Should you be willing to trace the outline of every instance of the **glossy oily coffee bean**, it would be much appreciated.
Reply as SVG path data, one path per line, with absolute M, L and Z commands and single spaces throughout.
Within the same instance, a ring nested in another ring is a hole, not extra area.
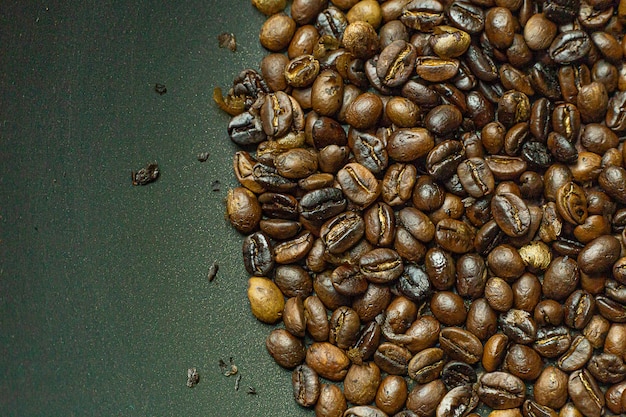
M 515 25 L 513 16 L 510 10 L 504 7 L 494 7 L 489 9 L 485 15 L 485 33 L 490 42 L 495 48 L 502 49 L 507 48 L 512 44 L 515 31 Z
M 405 207 L 396 214 L 397 225 L 405 228 L 414 237 L 420 241 L 425 243 L 429 242 L 433 239 L 435 232 L 435 227 L 426 214 L 413 207 Z
M 365 133 L 358 131 L 355 129 L 350 129 L 348 137 L 356 161 L 362 165 L 374 174 L 377 174 L 384 171 L 387 166 L 389 161 L 388 153 L 382 139 L 375 135 Z
M 509 340 L 505 334 L 501 333 L 496 333 L 488 339 L 484 346 L 482 361 L 483 368 L 488 372 L 496 371 L 500 366 L 504 359 Z
M 563 300 L 571 294 L 577 286 L 580 279 L 580 272 L 577 263 L 574 259 L 567 257 L 556 257 L 551 263 L 544 275 L 543 285 L 542 289 L 545 297 L 556 300 Z
M 365 226 L 362 218 L 357 212 L 344 212 L 327 221 L 322 227 L 320 236 L 323 240 L 326 247 L 329 252 L 336 254 L 346 251 L 357 243 L 363 236 L 365 232 Z
M 513 344 L 508 348 L 504 361 L 504 366 L 507 371 L 525 381 L 532 381 L 538 378 L 544 367 L 543 361 L 537 352 L 531 347 L 519 344 Z
M 274 259 L 272 245 L 268 236 L 262 232 L 256 232 L 244 238 L 243 245 L 243 259 L 246 270 L 250 275 L 257 276 L 268 276 L 274 267 Z
M 445 198 L 445 192 L 439 183 L 434 180 L 431 176 L 426 175 L 418 176 L 412 195 L 412 201 L 414 206 L 418 209 L 427 212 L 429 212 L 437 209 L 443 205 Z
M 565 372 L 570 372 L 583 368 L 592 356 L 593 347 L 589 341 L 583 335 L 578 335 L 573 339 L 569 349 L 557 360 L 557 365 L 559 369 Z
M 563 32 L 555 37 L 555 38 L 548 49 L 549 56 L 558 64 L 568 64 L 581 59 L 587 55 L 591 49 L 592 45 L 592 42 L 587 33 L 581 30 L 570 30 L 572 31 Z
M 297 187 L 297 183 L 280 175 L 275 167 L 268 166 L 262 163 L 256 163 L 253 168 L 253 176 L 255 181 L 265 189 L 271 192 L 280 193 L 289 193 L 294 191 Z
M 389 205 L 381 202 L 376 202 L 364 213 L 365 231 L 365 237 L 371 244 L 383 247 L 387 247 L 392 245 L 395 234 L 396 225 L 395 220 L 395 215 Z
M 596 298 L 596 306 L 600 314 L 604 317 L 610 321 L 617 323 L 622 323 L 626 322 L 626 304 L 616 301 L 606 296 L 602 295 L 598 295 Z
M 281 219 L 265 219 L 260 221 L 259 226 L 260 230 L 272 238 L 277 239 L 288 239 L 295 236 L 301 231 L 302 227 L 301 223 L 293 220 Z
M 452 79 L 457 74 L 459 67 L 459 61 L 455 59 L 440 58 L 435 56 L 421 56 L 416 58 L 415 69 L 415 73 L 423 79 L 430 82 L 443 82 Z
M 295 336 L 304 338 L 306 330 L 306 321 L 303 302 L 301 297 L 291 297 L 286 301 L 282 317 L 285 329 Z
M 306 298 L 303 302 L 304 311 L 307 331 L 314 340 L 319 342 L 326 341 L 328 338 L 330 328 L 329 327 L 329 323 L 325 307 L 319 298 L 319 297 L 313 295 Z
M 598 178 L 598 182 L 604 191 L 611 196 L 614 200 L 623 204 L 626 204 L 626 169 L 618 166 L 607 166 L 601 173 Z
M 619 240 L 610 235 L 605 235 L 597 238 L 588 243 L 581 251 L 578 257 L 578 264 L 582 272 L 589 274 L 598 274 L 610 270 L 619 258 L 622 249 Z
M 374 361 L 380 368 L 380 369 L 389 374 L 396 375 L 406 375 L 408 371 L 408 364 L 413 356 L 409 350 L 393 343 L 386 342 L 379 345 L 374 355 Z
M 546 358 L 555 358 L 561 355 L 567 351 L 571 345 L 571 341 L 572 341 L 569 329 L 563 326 L 556 327 L 543 327 L 538 329 L 537 333 L 537 337 L 532 347 L 542 356 Z
M 386 248 L 378 248 L 363 254 L 359 260 L 359 267 L 361 272 L 370 282 L 379 283 L 388 283 L 393 281 L 399 277 L 404 270 L 402 260 L 396 251 Z
M 455 1 L 451 3 L 447 12 L 449 19 L 452 25 L 461 29 L 471 34 L 478 34 L 483 30 L 485 23 L 484 12 L 482 8 L 469 2 L 461 1 Z
M 385 116 L 394 124 L 399 127 L 414 127 L 419 123 L 421 114 L 420 109 L 416 104 L 407 98 L 395 96 L 388 101 L 385 106 Z
M 389 137 L 386 148 L 389 156 L 399 162 L 410 162 L 427 154 L 434 147 L 434 139 L 431 133 L 426 129 L 419 127 L 414 128 L 398 129 Z
M 447 327 L 440 332 L 439 341 L 442 348 L 450 358 L 472 364 L 476 363 L 481 360 L 483 352 L 483 347 L 479 339 L 468 331 L 457 327 Z
M 477 382 L 477 375 L 475 369 L 470 365 L 464 362 L 456 361 L 451 361 L 446 363 L 441 372 L 441 379 L 449 390 L 461 386 L 471 386 Z
M 262 215 L 261 208 L 255 195 L 249 189 L 242 187 L 237 187 L 228 191 L 226 206 L 228 219 L 233 227 L 242 233 L 250 233 L 254 231 L 258 225 Z
M 368 282 L 364 275 L 360 271 L 357 265 L 344 264 L 339 266 L 333 270 L 331 277 L 332 286 L 339 293 L 346 296 L 355 296 L 363 293 L 367 290 Z
M 443 249 L 454 253 L 461 254 L 469 252 L 473 247 L 473 242 L 475 233 L 472 227 L 463 221 L 451 219 L 443 219 L 437 223 L 435 233 L 435 240 Z
M 593 296 L 589 293 L 583 290 L 576 290 L 566 299 L 564 306 L 564 323 L 569 327 L 580 330 L 586 326 L 593 314 L 595 306 L 595 301 Z
M 378 408 L 389 415 L 393 415 L 404 407 L 404 405 L 408 396 L 408 387 L 404 378 L 396 375 L 388 375 L 381 381 L 375 397 L 375 403 Z
M 445 355 L 443 350 L 439 348 L 427 348 L 415 354 L 411 359 L 408 365 L 408 373 L 409 377 L 419 384 L 424 384 L 438 379 L 445 364 Z
M 471 385 L 462 385 L 464 386 L 459 386 L 452 389 L 443 397 L 436 411 L 436 416 L 449 416 L 462 415 L 466 415 L 474 409 L 478 405 L 479 401 L 478 395 Z
M 521 310 L 512 309 L 507 312 L 500 315 L 499 324 L 503 331 L 513 342 L 523 344 L 529 344 L 536 340 L 537 330 L 536 324 L 528 312 Z
M 450 288 L 454 285 L 456 269 L 455 266 L 455 262 L 450 253 L 436 247 L 428 250 L 424 262 L 425 270 L 432 285 L 438 290 L 445 290 Z
M 429 32 L 443 21 L 444 17 L 444 9 L 442 4 L 435 0 L 411 0 L 404 8 L 399 18 L 407 27 L 425 32 Z
M 605 403 L 605 398 L 596 381 L 592 375 L 586 370 L 578 370 L 571 374 L 568 381 L 568 393 L 574 404 L 585 416 L 594 417 L 598 417 L 602 414 Z
M 463 115 L 460 110 L 455 106 L 447 104 L 443 104 L 434 108 L 427 113 L 424 119 L 424 126 L 430 131 L 438 135 L 443 136 L 452 132 L 456 131 L 461 124 Z
M 626 91 L 618 91 L 609 100 L 607 111 L 605 118 L 606 126 L 616 132 L 623 132 L 626 128 L 626 112 L 625 108 L 626 100 Z
M 479 380 L 477 392 L 480 400 L 492 409 L 499 410 L 514 408 L 521 406 L 525 399 L 525 385 L 522 380 L 508 373 L 497 371 L 483 374 Z
M 465 156 L 465 151 L 461 142 L 453 140 L 446 140 L 434 146 L 428 153 L 426 160 L 426 167 L 430 175 L 439 180 L 443 180 L 450 177 L 454 172 L 455 174 L 458 166 Z
M 491 207 L 494 219 L 503 232 L 509 236 L 514 237 L 524 235 L 528 230 L 530 226 L 530 213 L 526 204 L 521 198 L 514 194 L 508 193 L 497 194 L 492 200 Z
M 340 189 L 329 187 L 331 188 L 323 188 L 311 191 L 303 195 L 299 202 L 299 212 L 301 216 L 310 221 L 324 221 L 335 216 L 344 211 L 347 204 L 346 200 Z
M 404 271 L 396 284 L 396 290 L 411 300 L 417 302 L 423 302 L 431 293 L 432 289 L 427 275 L 423 268 L 423 267 L 412 264 L 404 264 Z
M 345 196 L 351 201 L 361 207 L 366 207 L 373 203 L 379 195 L 381 191 L 381 184 L 369 170 L 362 165 L 357 163 L 349 163 L 337 172 L 337 180 Z
M 377 75 L 385 86 L 390 87 L 396 87 L 400 86 L 406 82 L 413 71 L 417 56 L 416 48 L 411 44 L 403 40 L 396 40 L 383 49 L 380 53 L 376 67 Z
M 480 158 L 468 158 L 459 164 L 457 168 L 457 173 L 462 184 L 467 193 L 476 198 L 478 198 L 490 194 L 494 191 L 495 185 L 494 177 L 488 165 L 484 159 Z
M 457 325 L 462 325 L 465 321 L 467 313 L 463 300 L 459 295 L 449 291 L 439 291 L 433 295 L 430 301 L 430 309 L 434 316 L 443 324 L 451 326 Z
M 312 278 L 305 269 L 298 265 L 278 265 L 274 271 L 274 281 L 281 291 L 286 297 L 299 297 L 303 299 L 310 295 L 313 289 L 313 285 Z
M 292 378 L 293 394 L 296 402 L 303 407 L 312 407 L 316 402 L 320 393 L 320 381 L 318 375 L 313 369 L 306 365 L 302 364 L 295 368 L 292 374 Z

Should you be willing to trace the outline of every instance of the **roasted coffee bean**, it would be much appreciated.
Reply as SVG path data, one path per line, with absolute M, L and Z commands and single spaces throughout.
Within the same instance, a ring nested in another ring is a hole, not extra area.
M 277 218 L 294 220 L 298 218 L 298 202 L 296 198 L 290 195 L 278 193 L 267 192 L 259 195 L 258 200 L 264 215 L 273 218 Z
M 614 131 L 619 132 L 626 130 L 626 91 L 618 91 L 609 100 L 608 107 L 605 119 L 606 125 L 608 127 Z
M 438 135 L 443 136 L 455 131 L 458 129 L 462 122 L 462 112 L 455 106 L 447 104 L 442 104 L 430 110 L 426 115 L 424 119 L 424 126 L 430 131 Z
M 472 72 L 478 79 L 489 83 L 495 81 L 498 77 L 498 71 L 497 67 L 489 55 L 485 53 L 476 45 L 472 44 L 469 47 L 465 55 L 465 62 Z
M 495 48 L 502 49 L 507 48 L 512 44 L 515 31 L 515 24 L 513 16 L 510 10 L 504 7 L 494 7 L 489 9 L 485 15 L 485 33 L 490 42 Z
M 472 227 L 463 221 L 452 219 L 443 219 L 437 223 L 435 233 L 435 240 L 443 249 L 454 253 L 461 254 L 469 252 L 473 247 L 473 242 L 475 233 Z
M 294 336 L 285 329 L 275 329 L 271 331 L 266 340 L 266 347 L 268 352 L 277 364 L 288 369 L 292 369 L 299 365 L 304 361 L 306 352 L 304 344 L 300 339 Z
M 336 188 L 323 188 L 311 191 L 302 196 L 299 202 L 299 214 L 308 220 L 315 221 L 324 221 L 333 217 L 341 213 L 345 208 L 347 204 L 346 200 L 341 191 Z
M 311 368 L 305 364 L 302 364 L 295 368 L 292 374 L 293 394 L 295 399 L 298 404 L 304 407 L 312 407 L 316 402 L 320 393 L 320 381 L 316 372 Z
M 337 180 L 344 194 L 349 200 L 362 207 L 366 207 L 375 201 L 381 191 L 381 184 L 367 168 L 360 164 L 356 163 L 350 163 L 345 165 L 342 169 L 337 172 Z
M 533 348 L 544 357 L 549 358 L 554 358 L 559 356 L 566 352 L 571 345 L 571 338 L 570 331 L 564 326 L 539 328 L 537 332 L 537 339 L 533 344 Z
M 229 220 L 232 226 L 242 233 L 250 233 L 256 229 L 261 218 L 262 212 L 256 196 L 249 190 L 243 187 L 236 187 L 228 192 L 226 204 L 227 214 Z
M 417 171 L 414 165 L 409 164 L 395 163 L 388 167 L 382 182 L 382 197 L 385 202 L 391 206 L 395 206 L 403 204 L 411 198 L 413 187 L 415 183 Z
M 508 193 L 502 193 L 494 196 L 491 203 L 491 207 L 494 219 L 503 232 L 509 236 L 514 237 L 523 235 L 527 233 L 530 226 L 530 213 L 527 206 L 522 199 L 514 194 Z
M 360 271 L 357 265 L 341 265 L 333 270 L 331 277 L 332 284 L 335 290 L 339 293 L 346 296 L 353 296 L 361 294 L 367 290 L 368 282 L 364 275 Z
M 557 35 L 548 49 L 550 57 L 556 62 L 560 64 L 568 64 L 579 60 L 587 55 L 591 49 L 592 43 L 587 33 L 581 30 L 570 30 Z
M 457 171 L 457 167 L 464 158 L 465 152 L 461 142 L 453 140 L 446 140 L 433 147 L 428 154 L 426 161 L 426 167 L 430 175 L 440 180 L 448 178 Z
M 513 408 L 521 406 L 525 399 L 525 385 L 522 380 L 506 372 L 490 372 L 482 375 L 479 379 L 477 393 L 481 401 L 493 409 L 500 410 Z
M 535 400 L 538 404 L 555 409 L 561 408 L 567 400 L 567 388 L 568 376 L 564 372 L 553 366 L 546 366 L 543 370 L 539 377 L 534 383 L 533 390 Z
M 593 347 L 589 341 L 582 335 L 578 335 L 573 340 L 569 348 L 557 361 L 557 365 L 559 369 L 565 372 L 571 372 L 584 367 L 591 357 L 593 351 Z
M 313 289 L 313 284 L 311 276 L 300 265 L 278 265 L 274 271 L 274 281 L 284 295 L 288 297 L 300 297 L 303 299 L 310 295 Z
M 497 333 L 490 337 L 485 344 L 484 347 L 482 359 L 482 364 L 486 371 L 491 372 L 496 371 L 500 366 L 504 359 L 509 339 L 504 333 Z
M 418 302 L 425 300 L 431 293 L 431 285 L 427 275 L 423 268 L 412 264 L 406 264 L 404 267 L 404 271 L 401 276 L 400 276 L 396 285 L 396 289 L 403 295 L 412 300 Z
M 384 311 L 391 301 L 391 292 L 389 287 L 381 285 L 370 283 L 367 289 L 363 294 L 359 295 L 353 300 L 352 307 L 358 314 L 362 322 L 366 322 L 372 320 L 379 314 Z
M 469 364 L 474 364 L 481 360 L 483 353 L 483 346 L 478 338 L 468 331 L 457 327 L 446 327 L 439 333 L 439 341 L 442 348 L 450 358 L 468 363 Z
M 626 377 L 626 364 L 624 364 L 624 360 L 620 356 L 610 353 L 601 353 L 592 356 L 587 366 L 587 370 L 595 377 L 595 379 L 601 383 L 608 384 L 614 384 L 623 381 Z
M 333 312 L 329 324 L 330 328 L 329 333 L 329 342 L 343 349 L 346 349 L 354 345 L 357 339 L 360 327 L 360 320 L 357 313 L 349 307 L 345 306 L 342 306 Z
M 408 364 L 408 376 L 421 385 L 439 378 L 442 370 L 445 364 L 445 355 L 443 350 L 439 348 L 427 348 L 414 355 Z
M 562 24 L 573 21 L 576 15 L 580 3 L 576 0 L 559 0 L 557 1 L 545 1 L 543 4 L 543 10 L 547 18 L 556 23 Z
M 387 247 L 391 245 L 395 236 L 395 231 L 396 227 L 395 222 L 395 216 L 390 206 L 381 202 L 376 202 L 364 213 L 365 231 L 365 237 L 371 244 L 383 247 Z
M 449 253 L 439 248 L 434 247 L 428 250 L 424 262 L 425 270 L 432 285 L 434 287 L 438 290 L 445 290 L 450 288 L 454 285 L 456 269 L 455 266 L 455 261 Z
M 487 279 L 487 268 L 484 259 L 480 256 L 474 253 L 467 253 L 458 258 L 456 265 L 456 289 L 459 295 L 463 297 L 469 297 L 473 299 L 479 298 L 483 295 Z
M 441 371 L 441 376 L 442 380 L 448 389 L 451 390 L 460 386 L 473 386 L 473 384 L 477 382 L 477 375 L 475 369 L 470 365 L 464 362 L 455 361 L 447 362 Z
M 280 175 L 276 169 L 276 168 L 260 163 L 256 163 L 253 168 L 253 176 L 255 181 L 264 188 L 269 191 L 279 193 L 287 193 L 292 192 L 297 188 L 297 183 Z
M 306 330 L 306 318 L 304 312 L 304 305 L 301 297 L 291 297 L 286 301 L 282 317 L 285 329 L 295 336 L 304 338 Z
M 582 272 L 589 274 L 596 274 L 604 272 L 611 269 L 619 257 L 621 252 L 621 246 L 619 241 L 614 237 L 610 235 L 605 235 L 597 238 L 588 243 L 583 249 L 578 256 L 578 264 Z
M 246 111 L 232 117 L 228 125 L 228 132 L 229 136 L 233 142 L 241 146 L 246 146 L 260 143 L 265 140 L 267 137 L 262 127 L 260 118 L 253 115 L 249 112 Z
M 348 409 L 344 412 L 343 417 L 386 417 L 386 414 L 378 408 L 371 406 L 363 405 L 361 406 L 355 406 Z
M 472 301 L 466 319 L 466 328 L 481 340 L 485 340 L 495 334 L 497 329 L 497 314 L 484 298 L 480 298 Z
M 486 283 L 484 291 L 485 298 L 491 307 L 498 312 L 507 312 L 513 305 L 513 292 L 510 285 L 503 279 L 498 277 L 490 277 Z
M 500 122 L 507 127 L 510 127 L 517 123 L 528 121 L 530 117 L 530 113 L 531 109 L 529 100 L 527 95 L 519 91 L 512 90 L 503 94 L 498 103 L 497 117 L 499 122 Z
M 392 133 L 388 140 L 386 148 L 389 156 L 395 160 L 401 162 L 411 162 L 429 153 L 434 145 L 434 139 L 431 133 L 426 129 L 418 127 L 413 128 L 399 129 Z
M 538 353 L 533 349 L 531 347 L 519 344 L 512 344 L 508 349 L 504 361 L 504 367 L 510 373 L 525 381 L 531 381 L 536 379 L 541 373 L 544 367 L 544 363 Z
M 598 182 L 604 191 L 615 200 L 623 204 L 626 204 L 626 169 L 618 166 L 607 166 L 601 173 L 598 178 Z
M 434 316 L 442 323 L 449 326 L 462 325 L 465 321 L 467 312 L 462 299 L 459 295 L 449 291 L 439 291 L 433 295 L 430 301 L 430 309 Z
M 382 284 L 392 282 L 400 276 L 404 270 L 402 260 L 395 250 L 384 248 L 377 248 L 361 256 L 359 263 L 359 267 L 361 272 L 369 281 Z
M 362 405 L 371 403 L 375 398 L 381 379 L 380 370 L 376 364 L 372 362 L 361 364 L 352 364 L 348 371 L 344 380 L 343 390 L 347 401 L 353 404 Z
M 537 332 L 536 324 L 528 312 L 521 310 L 512 309 L 507 312 L 500 315 L 499 323 L 505 335 L 509 337 L 512 342 L 523 344 L 529 344 L 536 340 Z
M 276 239 L 288 239 L 298 234 L 302 230 L 302 225 L 298 222 L 293 220 L 279 219 L 262 219 L 259 224 L 260 230 L 262 231 L 270 237 Z
M 596 298 L 596 305 L 601 315 L 610 321 L 618 323 L 622 323 L 626 322 L 626 305 L 607 297 L 603 295 L 597 295 Z
M 411 0 L 404 8 L 399 18 L 407 27 L 425 32 L 429 32 L 443 21 L 444 17 L 444 9 L 442 4 L 435 0 Z
M 325 246 L 329 252 L 336 254 L 346 251 L 356 244 L 363 236 L 365 232 L 365 225 L 362 217 L 357 212 L 344 212 L 328 220 L 322 227 L 320 237 L 323 239 Z
M 404 378 L 396 375 L 387 375 L 381 382 L 375 397 L 375 403 L 378 408 L 389 415 L 393 415 L 398 412 L 404 407 L 408 394 L 408 387 Z
M 442 58 L 434 56 L 420 56 L 416 58 L 415 67 L 415 72 L 423 79 L 430 82 L 443 82 L 451 79 L 457 74 L 459 67 L 459 61 L 456 59 Z
M 473 197 L 477 198 L 493 193 L 495 186 L 495 182 L 493 174 L 485 160 L 481 158 L 469 158 L 460 163 L 457 168 L 457 173 L 464 189 Z
M 409 350 L 396 344 L 386 342 L 379 345 L 374 355 L 374 361 L 383 371 L 393 375 L 406 375 L 408 371 L 408 364 L 413 356 Z
M 605 403 L 605 399 L 603 394 L 593 376 L 586 369 L 574 371 L 570 376 L 568 382 L 568 393 L 574 404 L 585 416 L 598 417 L 602 414 Z
M 442 399 L 436 411 L 437 416 L 442 416 L 467 415 L 478 405 L 479 399 L 477 394 L 471 385 L 463 385 L 451 389 Z
M 344 379 L 350 365 L 350 361 L 343 350 L 327 342 L 315 342 L 308 347 L 306 354 L 306 364 L 314 370 L 321 377 L 334 381 L 340 381 Z
M 439 378 L 426 384 L 416 384 L 409 393 L 406 404 L 407 409 L 420 416 L 429 416 L 434 415 L 439 404 L 447 392 L 445 385 Z
M 314 408 L 317 415 L 328 417 L 337 417 L 342 416 L 347 407 L 347 403 L 342 391 L 338 386 L 329 384 L 321 384 L 320 393 Z
M 411 44 L 403 40 L 396 40 L 383 49 L 380 54 L 376 66 L 377 75 L 385 86 L 390 87 L 396 87 L 400 86 L 406 82 L 412 73 L 415 66 L 417 55 L 415 47 Z
M 593 315 L 595 304 L 595 300 L 591 294 L 583 290 L 576 290 L 569 296 L 565 302 L 564 309 L 564 323 L 570 327 L 579 330 L 585 327 Z
M 268 276 L 274 267 L 274 259 L 272 245 L 267 235 L 262 232 L 256 232 L 249 235 L 243 240 L 243 259 L 245 268 L 250 275 L 257 276 Z

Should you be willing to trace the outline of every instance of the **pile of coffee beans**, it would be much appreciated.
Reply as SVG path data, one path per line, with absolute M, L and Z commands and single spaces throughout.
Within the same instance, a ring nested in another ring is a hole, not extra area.
M 609 416 L 626 414 L 626 63 L 626 0 L 292 0 L 253 0 L 253 4 L 268 16 L 260 31 L 260 42 L 269 52 L 257 69 L 242 70 L 225 96 L 216 88 L 215 101 L 232 116 L 227 133 L 242 148 L 234 156 L 233 167 L 240 186 L 228 192 L 227 215 L 233 226 L 243 234 L 243 259 L 249 278 L 248 296 L 252 313 L 260 321 L 277 325 L 265 340 L 268 352 L 279 365 L 292 371 L 294 399 L 321 417 L 476 416 L 479 409 L 491 416 Z

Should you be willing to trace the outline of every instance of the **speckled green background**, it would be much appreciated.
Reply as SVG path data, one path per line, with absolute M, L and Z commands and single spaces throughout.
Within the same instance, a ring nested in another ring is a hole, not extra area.
M 213 86 L 228 87 L 241 68 L 257 66 L 264 53 L 257 36 L 264 17 L 245 0 L 231 1 L 41 1 L 13 0 L 0 2 L 0 412 L 1 416 L 312 416 L 291 399 L 290 374 L 275 365 L 265 351 L 264 340 L 270 328 L 252 318 L 245 293 L 247 278 L 240 256 L 241 238 L 224 219 L 225 191 L 236 183 L 230 167 L 235 147 L 226 136 L 227 117 L 211 101 Z M 132 187 L 129 172 L 157 160 L 163 173 L 158 181 L 145 187 Z M 242 376 L 240 391 L 234 391 L 235 378 L 221 375 L 218 361 L 232 356 Z M 217 35 L 225 31 L 234 32 L 239 44 L 236 52 L 218 48 Z M 196 366 L 202 379 L 195 389 L 186 388 L 187 369 Z M 218 259 L 221 268 L 212 284 L 205 278 L 209 264 Z M 160 96 L 154 92 L 154 83 L 166 84 L 167 94 Z M 210 151 L 208 162 L 197 162 L 197 153 Z M 212 181 L 221 180 L 221 192 L 212 192 Z M 258 396 L 247 395 L 247 386 L 255 386 Z

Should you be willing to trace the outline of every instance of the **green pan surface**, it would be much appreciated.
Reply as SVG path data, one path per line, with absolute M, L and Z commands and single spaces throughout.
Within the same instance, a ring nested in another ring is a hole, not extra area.
M 247 276 L 241 260 L 241 236 L 224 220 L 226 189 L 237 185 L 230 165 L 236 148 L 225 132 L 229 118 L 212 103 L 213 86 L 229 87 L 241 68 L 257 67 L 265 52 L 257 41 L 264 18 L 247 0 L 225 1 L 113 1 L 109 0 L 55 1 L 5 0 L 0 7 L 0 416 L 299 416 L 314 415 L 292 401 L 291 374 L 275 365 L 265 350 L 265 337 L 272 328 L 257 321 L 251 314 L 246 296 Z M 161 168 L 161 178 L 145 187 L 132 187 L 130 173 L 156 160 Z M 239 391 L 235 390 L 236 376 L 224 377 L 218 362 L 232 358 L 241 376 Z M 236 34 L 237 52 L 219 48 L 217 36 L 224 31 Z M 201 382 L 193 389 L 186 387 L 187 369 L 196 366 Z M 209 284 L 206 271 L 215 259 L 219 264 L 218 276 Z M 154 89 L 156 82 L 166 85 L 167 93 L 159 96 Z M 200 152 L 211 152 L 204 164 L 195 158 Z M 212 191 L 215 180 L 221 181 L 220 191 Z M 247 394 L 252 386 L 258 394 Z

